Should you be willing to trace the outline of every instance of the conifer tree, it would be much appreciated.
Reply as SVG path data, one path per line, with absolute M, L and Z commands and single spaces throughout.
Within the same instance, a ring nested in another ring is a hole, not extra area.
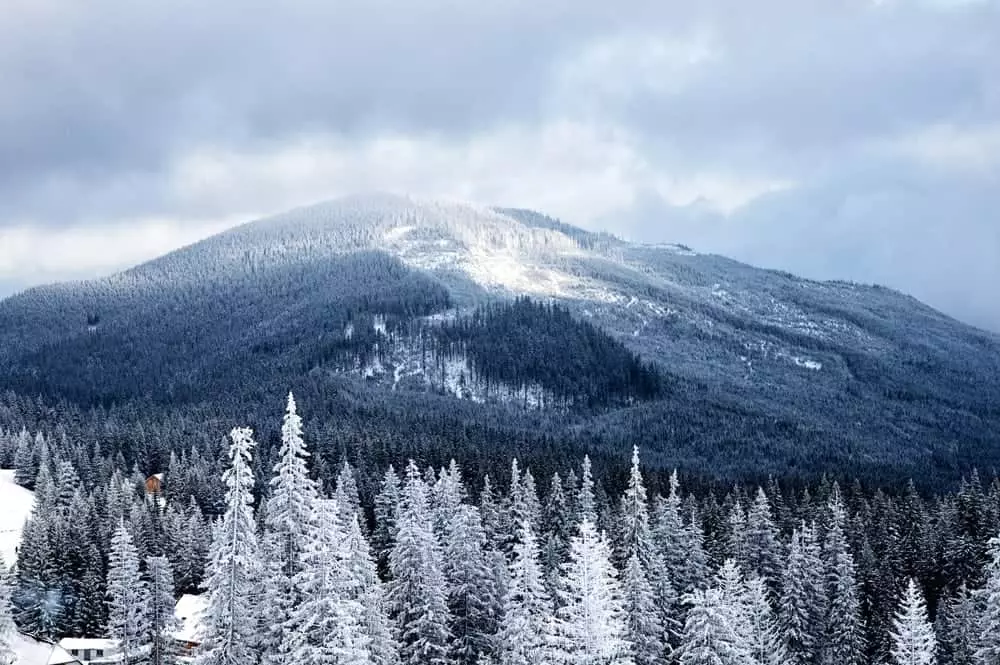
M 325 665 L 331 663 L 346 665 L 371 665 L 370 640 L 362 625 L 363 607 L 350 593 L 353 583 L 346 565 L 345 534 L 340 524 L 339 508 L 334 500 L 318 500 L 313 504 L 314 514 L 309 522 L 314 525 L 314 531 L 302 555 L 301 568 L 294 578 L 295 588 L 300 591 L 302 600 L 292 607 L 286 629 L 288 656 L 283 662 L 304 665 Z
M 635 660 L 640 665 L 652 665 L 663 657 L 665 632 L 664 623 L 672 610 L 673 589 L 666 576 L 665 568 L 659 554 L 652 541 L 646 491 L 640 469 L 638 448 L 634 446 L 629 481 L 621 502 L 620 560 L 624 561 L 622 582 L 629 633 L 628 638 L 633 645 Z M 658 588 L 654 589 L 652 580 L 656 580 Z
M 551 598 L 556 595 L 558 588 L 558 581 L 562 566 L 568 560 L 569 545 L 573 530 L 571 513 L 560 476 L 557 472 L 552 478 L 543 511 L 542 566 L 546 588 Z
M 749 651 L 743 639 L 736 631 L 731 622 L 732 608 L 728 607 L 727 602 L 719 589 L 712 588 L 707 590 L 697 590 L 684 597 L 683 601 L 689 608 L 677 653 L 677 659 L 680 665 L 756 665 L 751 659 Z
M 384 587 L 379 579 L 377 569 L 370 552 L 370 546 L 360 528 L 359 521 L 356 516 L 348 525 L 343 563 L 348 579 L 348 597 L 360 604 L 362 613 L 362 630 L 368 639 L 369 655 L 372 665 L 399 665 L 399 646 L 393 634 L 388 613 Z
M 18 631 L 13 619 L 11 600 L 11 588 L 9 584 L 6 565 L 1 554 L 0 557 L 0 665 L 15 665 L 18 659 L 18 655 L 14 650 L 14 641 Z
M 254 478 L 251 468 L 254 440 L 250 428 L 237 428 L 231 431 L 230 465 L 222 477 L 227 488 L 225 513 L 214 529 L 205 582 L 208 604 L 204 617 L 204 639 L 198 658 L 198 665 L 252 665 L 257 662 L 258 624 L 257 589 L 262 570 L 252 507 Z
M 846 521 L 846 511 L 836 491 L 829 505 L 831 520 L 827 533 L 824 550 L 827 592 L 829 600 L 826 617 L 822 661 L 826 665 L 859 665 L 863 658 L 863 633 L 854 560 L 849 548 L 844 528 Z
M 973 665 L 977 662 L 975 653 L 979 640 L 979 614 L 974 597 L 963 584 L 958 590 L 948 597 L 939 605 L 937 621 L 935 627 L 939 649 L 939 665 Z
M 149 633 L 144 642 L 151 645 L 149 661 L 151 665 L 169 665 L 174 663 L 173 635 L 179 626 L 175 614 L 175 590 L 172 570 L 169 561 L 166 557 L 149 557 L 146 562 L 147 594 L 146 601 Z
M 451 662 L 450 654 L 451 636 L 449 629 L 451 619 L 447 604 L 447 590 L 442 568 L 442 550 L 433 529 L 428 498 L 428 489 L 415 462 L 408 463 L 406 483 L 402 492 L 396 541 L 390 555 L 390 569 L 391 579 L 388 589 L 389 607 L 397 622 L 400 637 L 402 662 L 406 665 L 445 665 Z
M 767 584 L 770 592 L 777 593 L 780 585 L 782 552 L 778 539 L 778 533 L 774 521 L 769 500 L 763 489 L 759 487 L 755 499 L 747 513 L 746 532 L 746 547 L 741 565 L 746 574 L 761 577 Z
M 745 584 L 745 602 L 749 632 L 749 651 L 754 662 L 760 665 L 787 665 L 789 660 L 783 646 L 780 633 L 769 600 L 770 593 L 764 581 L 758 577 L 750 577 Z
M 122 652 L 124 663 L 131 663 L 136 657 L 148 634 L 149 618 L 147 614 L 147 588 L 140 576 L 140 567 L 138 554 L 131 535 L 122 521 L 112 537 L 107 580 L 108 610 L 108 632 L 110 637 L 118 641 Z
M 822 614 L 816 595 L 817 590 L 822 591 L 822 570 L 818 568 L 817 563 L 810 560 L 810 555 L 802 541 L 802 532 L 796 529 L 792 534 L 787 560 L 783 570 L 782 589 L 779 598 L 778 622 L 784 648 L 790 663 L 794 665 L 806 665 L 814 660 L 819 644 L 819 636 L 816 621 Z
M 929 622 L 923 595 L 912 577 L 909 581 L 893 624 L 892 638 L 893 644 L 892 655 L 895 665 L 931 665 L 935 664 L 936 641 L 932 626 Z
M 592 525 L 596 525 L 597 521 L 596 501 L 592 473 L 591 462 L 588 454 L 584 458 L 581 471 L 581 484 L 576 499 L 577 519 L 578 523 L 588 519 Z
M 549 655 L 557 662 L 585 665 L 630 665 L 634 662 L 631 655 L 632 646 L 627 640 L 628 629 L 617 574 L 610 561 L 610 548 L 604 536 L 598 534 L 590 518 L 584 517 L 579 526 L 579 533 L 571 542 L 570 560 L 565 566 L 561 585 L 564 596 L 562 606 L 557 610 L 554 625 L 555 638 Z
M 448 525 L 443 560 L 444 574 L 448 584 L 448 602 L 452 618 L 451 630 L 454 641 L 453 653 L 457 664 L 475 665 L 491 653 L 491 645 L 497 629 L 497 623 L 501 609 L 492 569 L 487 557 L 485 537 L 477 510 L 471 506 L 460 504 L 455 508 Z
M 989 548 L 990 562 L 986 568 L 985 575 L 985 585 L 978 592 L 979 601 L 982 607 L 981 615 L 979 623 L 979 637 L 976 649 L 976 657 L 982 665 L 1000 665 L 1000 537 L 995 537 L 989 541 Z
M 551 600 L 544 586 L 541 568 L 539 564 L 537 543 L 529 522 L 525 519 L 519 527 L 521 532 L 514 549 L 510 567 L 510 580 L 504 600 L 504 610 L 496 642 L 497 646 L 496 661 L 499 665 L 532 665 L 545 662 L 547 643 L 546 637 L 552 612 Z
M 390 464 L 384 475 L 380 490 L 375 499 L 375 527 L 372 544 L 375 552 L 376 562 L 380 570 L 385 575 L 388 571 L 389 554 L 395 541 L 395 535 L 397 526 L 400 501 L 400 479 L 394 468 Z
M 291 650 L 286 628 L 295 607 L 302 602 L 302 594 L 296 589 L 294 580 L 304 567 L 303 555 L 313 536 L 315 508 L 319 492 L 308 474 L 307 461 L 309 454 L 302 436 L 302 424 L 293 395 L 289 394 L 282 429 L 282 443 L 270 483 L 271 495 L 265 508 L 264 549 L 267 555 L 261 613 L 264 660 L 268 663 L 282 664 Z

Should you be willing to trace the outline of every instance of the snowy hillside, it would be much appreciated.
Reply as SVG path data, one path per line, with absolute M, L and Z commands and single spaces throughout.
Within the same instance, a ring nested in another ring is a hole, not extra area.
M 0 551 L 7 566 L 13 565 L 16 560 L 16 551 L 20 542 L 23 525 L 30 514 L 34 504 L 34 493 L 14 483 L 14 470 L 0 470 Z
M 423 417 L 478 422 L 497 402 L 518 405 L 533 416 L 503 414 L 496 426 L 506 431 L 540 427 L 534 418 L 568 402 L 551 389 L 594 385 L 597 370 L 634 387 L 636 376 L 603 363 L 615 353 L 597 354 L 581 366 L 560 347 L 573 323 L 518 328 L 519 340 L 478 338 L 478 374 L 468 353 L 448 340 L 444 354 L 428 343 L 427 325 L 468 324 L 483 307 L 525 296 L 541 303 L 554 303 L 657 369 L 664 388 L 643 393 L 652 399 L 633 400 L 628 388 L 614 400 L 571 397 L 578 423 L 554 416 L 549 433 L 611 445 L 641 443 L 677 461 L 735 470 L 754 465 L 767 472 L 831 466 L 894 467 L 903 459 L 916 468 L 939 461 L 950 469 L 1000 462 L 1000 338 L 962 324 L 903 294 L 880 287 L 806 280 L 671 244 L 643 245 L 577 228 L 531 211 L 370 195 L 323 203 L 249 223 L 106 279 L 36 288 L 0 302 L 0 390 L 74 401 L 86 407 L 152 398 L 165 405 L 208 404 L 237 413 L 264 410 L 291 387 L 311 390 L 332 409 L 358 408 L 363 419 L 384 408 L 400 418 Z M 534 373 L 516 367 L 524 355 L 541 358 L 547 365 Z M 573 352 L 591 348 L 582 333 Z

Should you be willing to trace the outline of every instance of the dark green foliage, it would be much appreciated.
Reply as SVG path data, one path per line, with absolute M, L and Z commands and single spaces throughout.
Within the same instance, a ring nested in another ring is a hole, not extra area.
M 620 343 L 588 322 L 574 319 L 566 308 L 553 304 L 535 303 L 527 297 L 480 307 L 469 317 L 438 327 L 436 334 L 448 354 L 461 354 L 466 356 L 475 376 L 488 384 L 501 383 L 515 386 L 538 385 L 555 396 L 557 404 L 591 408 L 657 398 L 664 392 L 664 379 L 653 364 L 644 362 Z

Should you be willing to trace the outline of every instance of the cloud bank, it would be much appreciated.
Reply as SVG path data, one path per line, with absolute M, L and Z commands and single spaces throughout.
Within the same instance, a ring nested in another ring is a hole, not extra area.
M 0 17 L 0 292 L 47 280 L 96 274 L 141 260 L 252 217 L 343 194 L 379 190 L 537 208 L 574 223 L 651 241 L 679 241 L 762 265 L 818 277 L 887 283 L 975 324 L 1000 330 L 1000 302 L 991 291 L 1000 278 L 1000 74 L 1000 4 L 995 0 L 789 0 L 674 2 L 644 1 L 415 0 L 320 0 L 192 2 L 11 0 Z

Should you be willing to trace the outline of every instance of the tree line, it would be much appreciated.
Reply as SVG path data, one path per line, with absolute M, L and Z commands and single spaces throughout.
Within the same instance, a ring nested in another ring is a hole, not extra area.
M 623 479 L 597 481 L 588 456 L 581 467 L 553 473 L 542 490 L 515 458 L 503 479 L 465 474 L 455 461 L 439 469 L 406 460 L 398 473 L 391 464 L 372 480 L 343 460 L 332 484 L 318 480 L 294 401 L 290 396 L 276 456 L 263 467 L 252 429 L 237 428 L 214 462 L 215 484 L 208 484 L 208 463 L 196 458 L 197 473 L 175 457 L 164 480 L 173 493 L 151 498 L 142 490 L 142 475 L 112 468 L 107 484 L 84 481 L 46 438 L 15 434 L 20 481 L 35 472 L 36 507 L 25 528 L 18 561 L 0 601 L 0 628 L 6 606 L 22 630 L 46 636 L 111 636 L 120 641 L 130 659 L 171 660 L 169 606 L 179 592 L 207 593 L 206 637 L 199 656 L 202 663 L 334 663 L 427 665 L 570 663 L 630 665 L 893 663 L 987 664 L 1000 655 L 1000 485 L 984 487 L 974 473 L 956 493 L 925 498 L 912 487 L 898 496 L 825 482 L 792 494 L 773 482 L 757 488 L 734 486 L 725 494 L 685 492 L 675 472 L 659 493 L 649 492 L 637 449 Z M 375 491 L 368 495 L 360 488 L 374 481 Z

